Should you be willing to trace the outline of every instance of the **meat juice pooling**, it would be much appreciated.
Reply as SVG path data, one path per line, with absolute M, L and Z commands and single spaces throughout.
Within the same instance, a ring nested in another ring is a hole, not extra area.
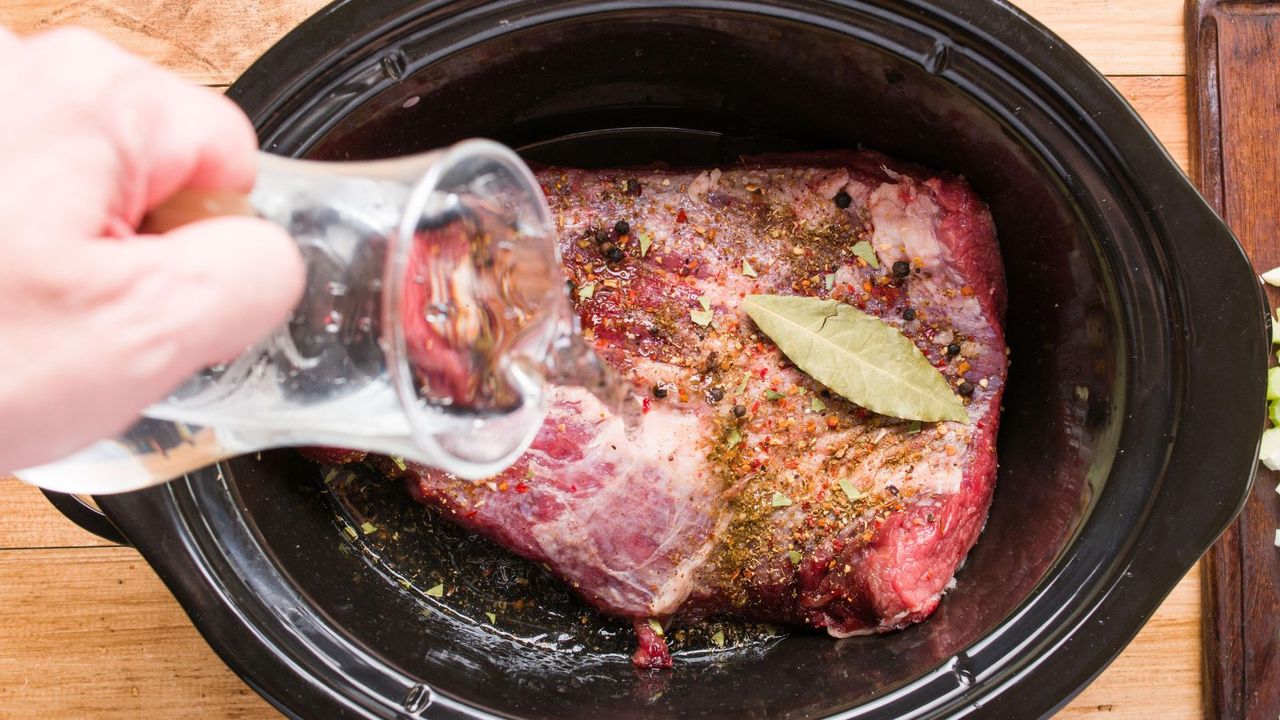
M 281 224 L 294 237 L 305 260 L 307 277 L 303 297 L 285 325 L 229 362 L 210 367 L 185 382 L 120 436 L 99 442 L 60 461 L 14 473 L 23 480 L 55 491 L 104 494 L 159 484 L 226 457 L 272 447 L 295 445 L 340 445 L 407 458 L 468 478 L 488 476 L 505 468 L 527 448 L 545 415 L 543 383 L 549 371 L 569 382 L 606 388 L 606 368 L 577 342 L 548 210 L 534 177 L 513 151 L 490 141 L 472 140 L 422 155 L 360 163 L 325 163 L 261 156 L 258 182 L 249 197 L 183 195 L 150 214 L 148 222 L 155 230 L 212 214 L 249 213 Z M 615 382 L 613 408 L 624 401 Z

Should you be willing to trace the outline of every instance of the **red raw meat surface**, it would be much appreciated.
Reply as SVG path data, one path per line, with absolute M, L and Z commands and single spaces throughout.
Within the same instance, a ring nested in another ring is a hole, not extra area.
M 510 469 L 487 482 L 465 482 L 434 469 L 411 465 L 407 478 L 414 497 L 518 554 L 546 565 L 600 611 L 634 621 L 640 645 L 632 660 L 645 668 L 671 665 L 664 637 L 649 624 L 686 625 L 712 615 L 809 625 L 837 637 L 894 630 L 925 618 L 934 610 L 985 523 L 996 475 L 995 443 L 1007 363 L 1002 325 L 1007 295 L 990 213 L 963 180 L 901 163 L 871 151 L 750 157 L 732 168 L 697 171 L 544 169 L 538 174 L 558 225 L 563 259 L 589 343 L 647 398 L 641 430 L 630 437 L 591 395 L 578 388 L 553 389 L 548 417 L 529 452 Z M 746 294 L 814 295 L 851 304 L 900 329 L 965 397 L 969 422 L 913 423 L 873 414 L 831 393 L 791 365 L 740 309 Z M 708 326 L 693 321 L 704 300 L 714 315 Z M 854 252 L 863 246 L 875 253 L 874 265 Z M 608 261 L 610 247 L 621 248 L 624 257 Z

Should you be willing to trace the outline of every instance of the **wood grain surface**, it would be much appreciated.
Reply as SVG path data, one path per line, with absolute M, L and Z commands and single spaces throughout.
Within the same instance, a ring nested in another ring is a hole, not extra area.
M 1280 245 L 1277 241 L 1280 177 L 1280 62 L 1280 1 L 1231 2 L 1224 0 L 1196 0 L 1187 5 L 1189 81 L 1196 90 L 1191 103 L 1196 152 L 1193 158 L 1193 176 L 1208 198 L 1231 225 L 1260 272 L 1280 264 Z M 1275 492 L 1277 474 L 1262 469 L 1241 517 L 1205 557 L 1205 586 L 1206 710 L 1209 717 L 1224 720 L 1280 717 L 1280 568 L 1273 534 L 1280 525 L 1280 501 Z M 1269 288 L 1271 305 L 1276 308 L 1280 293 Z
M 273 718 L 279 715 L 224 667 L 145 563 L 131 549 L 109 547 L 60 518 L 35 489 L 0 478 L 0 720 L 35 718 L 131 719 L 210 718 Z M 23 35 L 66 23 L 88 26 L 195 82 L 216 86 L 227 85 L 282 34 L 324 4 L 319 0 L 228 0 L 221 2 L 169 0 L 0 0 L 0 23 Z M 1187 115 L 1182 9 L 1180 0 L 1023 0 L 1017 5 L 1066 39 L 1115 82 L 1184 169 L 1188 168 Z M 1058 716 L 1065 718 L 1181 719 L 1201 717 L 1199 570 L 1191 571 L 1121 657 Z

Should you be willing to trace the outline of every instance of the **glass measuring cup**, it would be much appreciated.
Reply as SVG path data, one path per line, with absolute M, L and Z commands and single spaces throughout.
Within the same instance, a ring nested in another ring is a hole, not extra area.
M 472 479 L 493 475 L 514 461 L 529 445 L 544 416 L 543 373 L 553 354 L 569 340 L 572 321 L 548 209 L 533 175 L 511 150 L 490 141 L 470 140 L 436 152 L 395 159 L 354 163 L 313 162 L 261 155 L 258 182 L 249 197 L 183 194 L 149 214 L 147 225 L 160 230 L 210 214 L 251 213 L 283 225 L 296 240 L 307 265 L 305 294 L 286 324 L 229 362 L 210 367 L 183 383 L 119 437 L 103 440 L 57 462 L 15 472 L 20 479 L 55 491 L 96 494 L 125 491 L 161 483 L 235 454 L 288 445 L 325 445 L 356 448 L 411 459 Z

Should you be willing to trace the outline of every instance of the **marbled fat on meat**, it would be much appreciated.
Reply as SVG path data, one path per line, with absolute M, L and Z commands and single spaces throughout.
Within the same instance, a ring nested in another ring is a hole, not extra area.
M 925 171 L 868 151 L 747 157 L 739 166 L 702 171 L 545 169 L 538 174 L 557 221 L 563 257 L 587 340 L 647 398 L 642 427 L 631 438 L 591 395 L 577 388 L 554 389 L 547 419 L 529 452 L 514 467 L 488 482 L 468 483 L 429 468 L 411 466 L 410 489 L 422 502 L 444 509 L 455 521 L 552 570 L 600 611 L 634 620 L 640 644 L 633 661 L 645 667 L 670 665 L 670 655 L 650 618 L 670 627 L 717 615 L 809 625 L 837 637 L 895 630 L 930 615 L 986 522 L 996 471 L 995 442 L 1007 362 L 1002 327 L 1006 291 L 990 213 L 962 179 Z M 751 293 L 817 296 L 850 303 L 902 330 L 965 397 L 969 422 L 915 423 L 875 415 L 833 394 L 792 366 L 739 308 Z M 714 315 L 707 326 L 694 321 L 705 300 Z M 874 250 L 875 265 L 854 253 L 861 241 Z M 618 236 L 617 221 L 627 222 L 629 234 Z

